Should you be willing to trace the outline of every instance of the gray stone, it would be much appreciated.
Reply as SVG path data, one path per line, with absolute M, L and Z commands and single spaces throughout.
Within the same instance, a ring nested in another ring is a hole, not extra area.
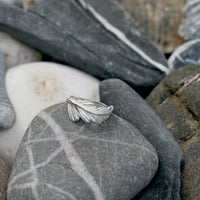
M 158 158 L 155 150 L 151 144 L 145 139 L 137 129 L 126 121 L 113 114 L 106 122 L 99 126 L 95 124 L 87 124 L 81 121 L 74 123 L 69 120 L 65 102 L 48 108 L 41 112 L 32 122 L 26 132 L 18 151 L 15 163 L 12 170 L 9 184 L 8 193 L 9 200 L 35 199 L 52 200 L 74 200 L 78 199 L 87 200 L 122 200 L 129 200 L 148 184 L 157 170 L 158 164 Z
M 131 88 L 121 80 L 113 79 L 108 80 L 100 82 L 100 93 L 101 101 L 109 105 L 110 104 L 114 105 L 115 108 L 114 113 L 123 118 L 132 124 L 149 140 L 156 150 L 158 154 L 159 160 L 159 167 L 158 171 L 156 175 L 151 182 L 134 200 L 180 200 L 180 188 L 181 184 L 180 175 L 181 177 L 180 168 L 182 163 L 183 155 L 182 151 L 177 143 L 174 138 L 161 120 L 144 100 Z
M 11 127 L 13 124 L 15 120 L 15 113 L 10 101 L 7 95 L 7 91 L 6 90 L 4 74 L 5 68 L 5 63 L 4 56 L 0 51 L 0 130 L 6 129 Z
M 200 108 L 200 67 L 192 66 L 187 66 L 178 69 L 173 72 L 160 83 L 152 92 L 147 99 L 147 102 L 154 108 L 156 112 L 163 120 L 167 126 L 171 131 L 179 143 L 182 148 L 184 152 L 184 164 L 182 172 L 182 200 L 200 200 L 200 167 L 200 154 Z
M 193 66 L 200 66 L 200 59 L 199 55 L 200 49 L 200 39 L 196 39 L 185 43 L 178 48 L 176 50 L 170 57 L 168 61 L 169 68 L 172 70 L 174 70 L 180 67 L 192 65 Z
M 163 78 L 169 71 L 166 60 L 161 52 L 156 46 L 141 30 L 135 22 L 115 1 L 109 0 L 100 1 L 98 0 L 59 0 L 40 0 L 32 5 L 27 12 L 17 7 L 0 2 L 0 29 L 4 30 L 25 43 L 59 60 L 66 62 L 72 66 L 83 70 L 91 74 L 101 78 L 117 77 L 126 81 L 139 90 L 154 86 L 163 79 Z
M 0 160 L 0 199 L 3 200 L 7 200 L 7 189 L 9 177 L 10 171 L 9 169 L 4 162 Z
M 187 0 L 183 10 L 183 17 L 182 22 L 179 28 L 179 34 L 186 40 L 190 40 L 200 38 L 200 25 L 199 27 L 200 21 L 199 23 L 200 19 L 199 13 L 200 9 L 200 1 L 198 0 Z

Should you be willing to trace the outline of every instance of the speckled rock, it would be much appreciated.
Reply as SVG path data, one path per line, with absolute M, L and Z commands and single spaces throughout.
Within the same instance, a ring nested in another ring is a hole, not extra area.
M 182 173 L 182 200 L 200 200 L 200 167 L 199 169 L 200 163 L 200 112 L 200 67 L 190 66 L 179 68 L 179 69 L 173 72 L 167 77 L 155 88 L 147 99 L 147 102 L 154 108 L 156 112 L 163 120 L 174 135 L 177 140 L 181 146 L 184 152 L 185 162 Z
M 168 61 L 169 68 L 172 70 L 174 70 L 180 67 L 192 65 L 193 66 L 200 66 L 200 58 L 199 54 L 200 48 L 200 39 L 196 39 L 185 43 L 176 49 L 176 50 L 170 57 Z
M 179 28 L 179 34 L 186 40 L 190 40 L 200 38 L 200 18 L 199 14 L 200 10 L 200 1 L 198 0 L 187 0 L 186 3 L 185 7 L 184 5 L 183 15 L 183 19 L 181 24 Z
M 180 171 L 181 163 L 182 165 L 183 154 L 179 146 L 170 132 L 161 120 L 155 113 L 151 108 L 134 90 L 121 80 L 115 79 L 108 79 L 100 83 L 100 93 L 101 101 L 109 105 L 112 104 L 115 108 L 114 113 L 115 113 L 129 122 L 133 125 L 152 143 L 156 150 L 158 154 L 159 160 L 159 167 L 158 171 L 156 175 L 149 185 L 138 195 L 133 200 L 180 200 L 180 188 L 181 184 L 180 175 L 181 177 Z
M 0 199 L 3 200 L 7 200 L 7 190 L 9 178 L 10 172 L 9 168 L 0 160 Z
M 57 103 L 65 101 L 68 97 L 72 95 L 90 99 L 93 100 L 99 100 L 98 88 L 99 82 L 98 80 L 91 76 L 78 70 L 71 68 L 67 66 L 54 63 L 39 62 L 37 63 L 32 63 L 19 66 L 11 68 L 7 71 L 6 76 L 6 85 L 8 94 L 16 112 L 16 121 L 11 129 L 4 131 L 0 131 L 0 157 L 11 167 L 14 160 L 17 149 L 20 142 L 26 129 L 31 121 L 40 111 L 49 106 Z
M 0 130 L 2 130 L 10 128 L 13 124 L 15 120 L 15 112 L 7 94 L 5 83 L 4 73 L 5 69 L 5 61 L 4 56 L 0 50 Z
M 19 42 L 15 39 L 6 33 L 0 32 L 0 50 L 4 53 L 5 57 L 5 61 L 6 65 L 7 68 L 31 62 L 40 61 L 41 59 L 41 54 L 38 52 L 23 44 Z
M 26 12 L 18 7 L 10 5 L 0 2 L 0 13 L 2 17 L 0 19 L 1 29 L 9 33 L 21 41 L 57 59 L 65 62 L 72 66 L 83 70 L 91 74 L 101 78 L 117 77 L 128 82 L 139 91 L 153 87 L 161 81 L 169 71 L 166 60 L 163 54 L 149 38 L 144 33 L 131 17 L 120 7 L 116 1 L 110 0 L 98 1 L 100 0 L 72 0 L 68 1 L 64 0 L 40 0 L 32 5 Z
M 174 51 L 179 45 L 183 43 L 183 40 L 178 33 L 178 29 L 182 19 L 182 9 L 184 5 L 186 0 L 175 0 L 171 1 L 155 0 L 154 1 L 150 0 L 115 0 L 120 2 L 122 5 L 134 19 L 138 22 L 141 27 L 145 32 L 155 43 L 159 45 L 163 52 L 170 53 Z
M 74 123 L 69 120 L 65 102 L 48 108 L 36 116 L 27 130 L 18 151 L 15 163 L 12 170 L 9 184 L 8 193 L 9 200 L 33 199 L 54 200 L 64 200 L 62 199 L 76 200 L 80 199 L 85 200 L 129 200 L 148 184 L 156 172 L 158 164 L 158 158 L 155 150 L 151 144 L 144 138 L 138 130 L 126 121 L 114 115 L 113 115 L 106 121 L 100 125 L 92 124 L 87 124 L 82 121 Z

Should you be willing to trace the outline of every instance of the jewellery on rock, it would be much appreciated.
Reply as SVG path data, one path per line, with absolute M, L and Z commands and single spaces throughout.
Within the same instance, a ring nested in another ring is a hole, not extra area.
M 71 96 L 66 100 L 69 117 L 70 120 L 74 122 L 80 120 L 80 117 L 84 122 L 88 123 L 92 123 L 100 124 L 108 119 L 112 113 L 112 112 L 114 108 L 111 104 L 111 106 L 107 106 L 107 105 L 100 102 L 97 102 L 82 98 Z

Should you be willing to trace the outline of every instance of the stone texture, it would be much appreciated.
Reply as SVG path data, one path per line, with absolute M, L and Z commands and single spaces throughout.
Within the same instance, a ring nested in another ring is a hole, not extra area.
M 36 116 L 27 130 L 18 151 L 15 163 L 12 170 L 9 184 L 8 193 L 9 200 L 27 199 L 60 200 L 64 199 L 73 200 L 79 199 L 86 200 L 91 200 L 95 199 L 102 200 L 129 200 L 148 184 L 157 170 L 158 162 L 158 158 L 155 150 L 151 144 L 145 139 L 137 129 L 126 121 L 114 115 L 113 115 L 101 125 L 89 124 L 80 121 L 76 123 L 69 121 L 66 103 L 61 103 L 48 108 Z
M 174 70 L 180 67 L 192 65 L 193 66 L 200 66 L 200 59 L 199 55 L 200 47 L 200 39 L 196 39 L 185 43 L 178 48 L 176 50 L 170 57 L 168 61 L 169 68 L 172 70 Z
M 200 28 L 199 24 L 200 16 L 199 18 L 200 5 L 200 1 L 198 0 L 187 0 L 186 3 L 185 7 L 184 5 L 183 19 L 181 24 L 179 28 L 179 34 L 186 40 L 190 40 L 200 38 Z
M 0 33 L 0 50 L 4 53 L 5 57 L 5 61 L 6 65 L 7 68 L 23 64 L 31 62 L 40 61 L 41 59 L 41 54 L 38 52 L 19 42 L 9 35 L 5 33 L 1 32 Z
M 0 13 L 2 17 L 0 19 L 0 29 L 9 33 L 18 39 L 43 52 L 69 64 L 74 67 L 81 69 L 91 74 L 101 78 L 116 77 L 123 79 L 139 90 L 152 87 L 162 80 L 166 73 L 169 73 L 166 60 L 161 52 L 155 45 L 141 30 L 133 20 L 115 1 L 109 0 L 100 1 L 96 0 L 72 0 L 68 1 L 64 0 L 56 1 L 58 0 L 40 0 L 32 5 L 27 12 L 17 7 L 0 2 Z
M 117 0 L 139 24 L 144 31 L 155 43 L 159 45 L 163 52 L 170 53 L 174 51 L 179 45 L 183 43 L 183 40 L 178 33 L 178 29 L 182 19 L 182 9 L 185 4 L 185 0 L 170 0 L 166 1 L 160 0 Z
M 10 128 L 13 124 L 15 120 L 15 112 L 7 94 L 5 83 L 4 73 L 5 69 L 5 63 L 4 56 L 1 51 L 0 54 L 0 130 L 2 130 Z
M 3 200 L 7 200 L 7 189 L 9 178 L 10 171 L 8 167 L 0 160 L 0 199 Z
M 154 108 L 156 112 L 163 120 L 174 135 L 177 140 L 181 146 L 184 152 L 185 163 L 182 172 L 182 200 L 200 200 L 200 170 L 199 166 L 200 158 L 200 115 L 200 81 L 200 67 L 192 66 L 186 66 L 179 69 L 173 72 L 160 83 L 152 92 L 147 99 L 147 102 Z
M 42 110 L 47 107 L 56 103 L 62 102 L 66 100 L 70 95 L 86 98 L 93 100 L 99 100 L 99 95 L 98 89 L 99 81 L 89 75 L 75 69 L 62 65 L 54 63 L 38 62 L 40 63 L 32 63 L 14 67 L 8 70 L 6 74 L 6 84 L 8 93 L 16 112 L 16 121 L 11 129 L 4 131 L 0 131 L 0 157 L 10 166 L 12 166 L 18 146 L 22 138 L 24 133 L 32 119 Z
M 180 200 L 181 175 L 180 171 L 181 163 L 182 165 L 183 154 L 179 146 L 169 131 L 161 120 L 144 100 L 131 88 L 121 80 L 114 79 L 111 79 L 100 82 L 100 93 L 101 101 L 107 104 L 111 104 L 115 107 L 114 113 L 115 113 L 129 122 L 135 126 L 151 143 L 155 148 L 158 154 L 159 160 L 159 168 L 157 174 L 151 182 L 139 195 L 134 198 L 134 200 L 147 200 L 151 199 L 156 200 Z

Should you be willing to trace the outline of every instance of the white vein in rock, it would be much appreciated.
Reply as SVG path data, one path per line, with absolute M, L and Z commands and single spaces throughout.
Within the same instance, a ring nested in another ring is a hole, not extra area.
M 61 147 L 55 151 L 48 157 L 47 158 L 44 162 L 41 163 L 34 166 L 35 169 L 34 170 L 44 166 L 51 162 L 57 155 L 63 151 L 62 147 Z M 10 186 L 12 185 L 20 178 L 27 175 L 28 174 L 33 172 L 33 168 L 31 169 L 27 169 L 29 170 L 24 171 L 21 173 L 17 175 L 11 180 L 9 184 Z
M 37 187 L 38 181 L 37 172 L 34 166 L 34 159 L 32 151 L 31 146 L 29 146 L 27 145 L 26 147 L 29 159 L 30 164 L 30 168 L 32 171 L 33 184 L 31 188 L 32 188 L 33 196 L 34 194 L 35 199 L 39 199 L 39 195 L 37 191 Z M 28 137 L 26 138 L 30 139 L 31 133 L 31 126 L 28 131 Z
M 41 112 L 39 115 L 39 117 L 43 119 L 49 126 L 53 131 L 58 138 L 61 136 L 66 138 L 64 140 L 60 140 L 60 143 L 66 155 L 68 160 L 70 161 L 72 169 L 86 182 L 92 191 L 96 200 L 104 200 L 104 196 L 101 191 L 101 190 L 96 182 L 94 178 L 89 172 L 85 165 L 77 153 L 70 141 L 67 137 L 63 130 L 49 114 L 45 112 Z
M 72 200 L 77 200 L 77 198 L 73 195 L 70 193 L 65 191 L 60 188 L 47 183 L 44 183 L 45 185 L 46 186 L 51 189 L 52 189 L 56 191 L 58 191 L 66 196 L 70 197 Z
M 158 62 L 154 60 L 150 57 L 143 51 L 128 39 L 126 35 L 120 30 L 114 26 L 109 22 L 95 10 L 92 6 L 88 4 L 83 0 L 78 0 L 84 9 L 88 10 L 101 24 L 106 29 L 113 34 L 120 40 L 141 56 L 150 63 L 156 67 L 160 70 L 167 74 L 169 74 L 170 70 L 165 66 Z
M 200 42 L 200 39 L 196 39 L 191 41 L 190 41 L 184 44 L 177 48 L 170 58 L 169 58 L 168 62 L 169 68 L 170 70 L 174 70 L 174 66 L 173 64 L 175 60 L 177 57 L 178 55 L 179 60 L 181 56 L 180 56 L 182 52 L 186 51 L 188 49 L 194 44 L 198 42 Z

